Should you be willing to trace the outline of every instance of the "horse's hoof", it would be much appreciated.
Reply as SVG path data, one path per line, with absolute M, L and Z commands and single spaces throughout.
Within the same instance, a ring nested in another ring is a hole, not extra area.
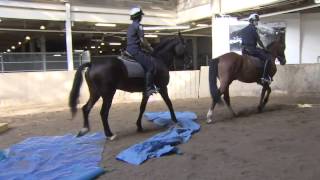
M 118 135 L 113 135 L 109 137 L 106 138 L 109 139 L 111 141 L 115 140 L 117 136 Z
M 209 124 L 211 124 L 213 121 L 214 120 L 208 119 L 207 119 L 206 123 Z
M 263 108 L 259 106 L 258 109 L 258 113 L 262 113 L 263 109 Z
M 143 128 L 141 127 L 137 127 L 137 132 L 143 132 Z
M 87 128 L 82 128 L 78 133 L 76 137 L 80 137 L 83 136 L 89 132 L 89 129 Z

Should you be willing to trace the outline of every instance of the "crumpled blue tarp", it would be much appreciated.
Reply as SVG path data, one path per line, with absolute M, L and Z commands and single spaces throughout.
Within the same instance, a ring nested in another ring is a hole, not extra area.
M 62 136 L 53 136 L 35 137 L 29 138 L 17 144 L 13 145 L 9 148 L 1 152 L 3 158 L 0 162 L 0 179 L 7 180 L 54 180 L 58 179 L 75 180 L 85 180 L 92 179 L 104 173 L 104 168 L 99 167 L 105 142 L 105 135 L 101 132 L 77 138 L 75 135 L 69 134 Z
M 200 130 L 200 125 L 195 122 L 197 118 L 196 114 L 191 112 L 175 112 L 177 119 L 182 128 L 172 127 L 166 131 L 158 134 L 140 143 L 136 144 L 121 152 L 117 155 L 116 159 L 132 164 L 137 165 L 141 164 L 145 161 L 150 158 L 159 157 L 171 153 L 180 153 L 178 149 L 175 145 L 186 142 L 190 139 L 192 134 Z M 172 123 L 171 121 L 170 112 L 153 112 L 151 113 L 145 113 L 146 118 L 151 121 L 162 126 L 170 125 Z

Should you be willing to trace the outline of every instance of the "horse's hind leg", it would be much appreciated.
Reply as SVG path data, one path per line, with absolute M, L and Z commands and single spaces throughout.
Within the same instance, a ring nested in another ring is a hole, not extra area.
M 228 108 L 232 114 L 233 116 L 237 116 L 237 115 L 234 111 L 231 105 L 230 100 L 229 90 L 229 86 L 225 88 L 227 89 L 225 90 L 223 98 Z
M 216 103 L 213 99 L 212 102 L 211 106 L 208 111 L 207 116 L 207 123 L 212 123 L 213 121 L 213 114 Z
M 113 97 L 116 91 L 115 89 L 110 90 L 110 89 L 105 92 L 104 92 L 102 96 L 103 100 L 103 102 L 102 107 L 100 112 L 101 118 L 104 128 L 105 136 L 111 140 L 115 139 L 116 136 L 111 132 L 108 121 L 109 111 L 112 104 Z
M 160 88 L 159 92 L 165 102 L 168 107 L 170 111 L 172 122 L 173 120 L 176 124 L 178 122 L 175 115 L 173 108 L 172 103 L 168 95 L 167 87 L 163 87 L 165 88 Z
M 86 75 L 86 80 L 88 85 L 90 96 L 89 100 L 87 102 L 82 108 L 83 115 L 84 121 L 83 127 L 79 132 L 77 136 L 82 136 L 89 132 L 90 130 L 89 118 L 89 114 L 92 108 L 99 98 L 100 96 L 98 92 L 94 86 L 94 85 Z
M 137 131 L 140 132 L 144 131 L 143 130 L 141 123 L 142 116 L 145 110 L 147 102 L 148 102 L 149 97 L 148 97 L 144 95 L 143 96 L 140 107 L 140 111 L 139 116 L 136 123 L 137 127 Z
M 220 77 L 220 86 L 218 90 L 219 99 L 221 95 L 223 95 L 225 103 L 227 104 L 228 108 L 235 117 L 236 115 L 236 114 L 233 110 L 230 103 L 229 88 L 230 83 L 231 85 L 232 80 L 231 80 L 229 75 L 225 74 L 221 74 Z M 207 123 L 212 123 L 213 121 L 213 112 L 216 104 L 220 102 L 215 102 L 213 99 L 210 109 L 208 110 L 207 117 Z
M 92 108 L 99 98 L 99 95 L 96 93 L 94 93 L 94 94 L 90 92 L 90 97 L 86 104 L 82 107 L 83 114 L 84 120 L 83 128 L 80 130 L 77 136 L 82 136 L 86 134 L 86 133 L 90 131 L 89 116 L 89 114 Z

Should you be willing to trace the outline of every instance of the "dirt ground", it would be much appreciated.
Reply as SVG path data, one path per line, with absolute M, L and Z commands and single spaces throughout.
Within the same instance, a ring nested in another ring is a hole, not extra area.
M 179 147 L 185 154 L 181 155 L 172 155 L 150 160 L 139 166 L 134 166 L 116 160 L 115 157 L 120 151 L 153 135 L 164 130 L 148 122 L 143 121 L 144 133 L 137 133 L 135 123 L 138 113 L 139 103 L 123 104 L 113 104 L 109 120 L 112 131 L 118 135 L 114 142 L 106 141 L 102 165 L 109 171 L 98 179 L 126 180 L 130 179 L 149 180 L 166 180 L 170 179 L 181 180 L 192 179 L 201 180 L 205 179 L 212 180 L 243 180 L 268 180 L 272 179 L 305 180 L 320 180 L 320 97 L 272 97 L 264 112 L 259 114 L 256 110 L 258 98 L 246 97 L 235 97 L 231 100 L 235 111 L 240 113 L 239 117 L 233 119 L 226 107 L 217 107 L 215 114 L 217 124 L 206 124 L 205 119 L 210 102 L 210 98 L 200 99 L 174 100 L 173 104 L 176 111 L 194 111 L 198 116 L 198 121 L 201 125 L 201 131 L 196 133 L 188 143 L 179 145 Z M 0 122 L 10 122 L 10 130 L 0 135 L 0 148 L 5 148 L 26 138 L 34 136 L 53 135 L 62 135 L 69 132 L 76 133 L 82 126 L 82 117 L 80 112 L 72 122 L 69 110 L 64 108 L 56 109 L 49 107 L 36 107 L 41 113 L 34 111 L 27 111 L 23 113 L 12 110 L 0 110 Z M 99 104 L 90 114 L 92 131 L 103 131 L 99 113 Z M 165 104 L 161 101 L 148 103 L 147 111 L 167 111 Z M 312 107 L 300 108 L 296 104 L 307 104 L 312 104 Z

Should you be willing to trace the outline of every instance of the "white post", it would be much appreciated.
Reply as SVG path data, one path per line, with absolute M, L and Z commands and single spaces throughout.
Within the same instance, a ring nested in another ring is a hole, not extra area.
M 72 71 L 74 69 L 73 56 L 72 39 L 71 21 L 71 10 L 70 3 L 66 2 L 65 4 L 66 10 L 66 19 L 65 23 L 66 35 L 66 39 L 67 53 L 68 71 Z

